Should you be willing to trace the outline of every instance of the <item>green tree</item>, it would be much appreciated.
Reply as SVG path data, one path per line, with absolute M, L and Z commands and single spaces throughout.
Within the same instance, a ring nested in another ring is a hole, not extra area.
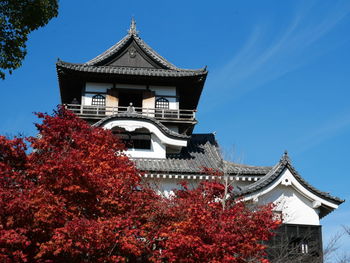
M 26 43 L 29 33 L 45 25 L 54 17 L 58 16 L 58 0 L 0 0 L 0 78 L 4 79 L 6 71 L 11 74 L 13 70 L 19 68 L 22 64 L 22 62 L 27 52 L 26 49 Z

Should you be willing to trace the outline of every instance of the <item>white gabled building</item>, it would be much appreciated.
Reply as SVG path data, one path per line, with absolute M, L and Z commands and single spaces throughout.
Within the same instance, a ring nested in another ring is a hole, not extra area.
M 62 103 L 78 115 L 93 125 L 109 129 L 118 134 L 128 147 L 127 153 L 135 162 L 138 168 L 144 172 L 147 179 L 157 182 L 164 194 L 169 194 L 181 180 L 186 180 L 195 185 L 202 180 L 211 180 L 215 178 L 211 175 L 202 174 L 203 167 L 224 171 L 228 179 L 235 187 L 237 196 L 253 204 L 261 204 L 272 201 L 277 204 L 276 210 L 282 214 L 284 222 L 279 234 L 285 238 L 297 253 L 308 254 L 322 263 L 322 241 L 320 219 L 337 208 L 344 201 L 326 193 L 319 191 L 304 180 L 293 167 L 286 152 L 274 167 L 249 166 L 223 161 L 214 134 L 194 134 L 193 130 L 197 122 L 195 113 L 207 74 L 206 68 L 196 70 L 180 69 L 163 58 L 151 48 L 139 37 L 134 19 L 132 21 L 128 34 L 116 44 L 95 58 L 83 64 L 77 64 L 60 61 L 56 63 Z M 283 239 L 276 238 L 273 243 L 279 242 Z

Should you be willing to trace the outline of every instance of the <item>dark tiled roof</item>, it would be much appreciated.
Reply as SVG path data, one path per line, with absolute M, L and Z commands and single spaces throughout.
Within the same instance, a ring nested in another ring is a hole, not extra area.
M 86 63 L 80 64 L 69 63 L 61 61 L 57 61 L 57 70 L 67 69 L 75 71 L 94 73 L 116 74 L 129 75 L 154 76 L 171 77 L 178 77 L 199 76 L 208 74 L 206 68 L 198 69 L 194 70 L 190 69 L 182 69 L 175 66 L 160 55 L 155 51 L 138 36 L 137 32 L 129 30 L 128 34 L 122 39 L 110 48 L 101 54 Z M 132 67 L 124 67 L 120 66 L 106 65 L 110 59 L 119 55 L 120 52 L 129 45 L 134 40 L 141 50 L 161 68 Z
M 117 114 L 111 115 L 102 119 L 94 124 L 93 126 L 100 127 L 107 122 L 114 119 L 117 120 L 126 120 L 124 119 L 131 120 L 129 119 L 136 120 L 140 120 L 142 121 L 151 123 L 158 127 L 163 133 L 169 137 L 177 139 L 189 139 L 190 137 L 186 135 L 180 134 L 169 129 L 160 122 L 154 118 L 149 117 L 138 114 L 126 113 L 121 113 Z
M 239 175 L 242 173 L 242 174 L 259 175 L 265 175 L 273 168 L 269 166 L 252 166 L 241 164 L 234 163 L 226 161 L 224 161 L 225 166 L 225 170 L 228 174 L 232 174 Z
M 332 202 L 338 204 L 338 205 L 345 201 L 337 197 L 332 196 L 328 193 L 320 191 L 314 187 L 302 178 L 292 165 L 286 152 L 281 159 L 266 175 L 256 182 L 245 187 L 239 192 L 239 196 L 242 196 L 256 192 L 264 188 L 274 182 L 281 174 L 285 169 L 289 169 L 293 175 L 298 181 L 302 185 L 311 192 L 320 197 L 324 199 Z
M 111 57 L 118 53 L 120 51 L 129 43 L 134 40 L 137 44 L 151 59 L 155 61 L 159 64 L 165 69 L 177 71 L 198 71 L 202 72 L 206 70 L 202 69 L 198 70 L 191 70 L 181 69 L 177 67 L 168 61 L 151 48 L 151 47 L 140 38 L 136 32 L 130 32 L 125 36 L 125 37 L 110 48 L 101 54 L 89 61 L 84 64 L 86 65 L 97 66 L 102 64 Z
M 143 171 L 158 173 L 177 173 L 196 174 L 200 174 L 203 168 L 211 168 L 217 170 L 222 170 L 222 161 L 216 140 L 213 134 L 192 134 L 187 147 L 184 147 L 179 154 L 169 154 L 166 159 L 135 158 L 134 161 L 139 169 Z M 230 174 L 239 175 L 265 175 L 268 171 L 270 167 L 261 167 L 241 165 L 227 162 L 224 163 L 226 165 Z
M 119 52 L 131 38 L 131 34 L 128 34 L 122 39 L 114 45 L 108 49 L 104 52 L 87 62 L 84 64 L 89 65 L 95 65 L 103 61 L 107 58 Z
M 83 64 L 70 63 L 61 61 L 56 62 L 57 71 L 59 72 L 66 69 L 78 72 L 96 73 L 105 74 L 115 74 L 126 75 L 145 76 L 149 76 L 154 77 L 152 76 L 163 77 L 188 77 L 206 75 L 207 73 L 206 69 L 200 70 L 172 70 L 166 69 L 144 68 L 123 67 L 109 66 L 95 66 Z

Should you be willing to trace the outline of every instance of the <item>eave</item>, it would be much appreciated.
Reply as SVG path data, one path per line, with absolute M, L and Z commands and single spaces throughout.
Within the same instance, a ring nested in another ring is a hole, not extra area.
M 208 73 L 206 69 L 194 70 L 176 70 L 166 69 L 146 68 L 126 67 L 104 66 L 97 66 L 82 64 L 73 63 L 58 61 L 56 64 L 58 74 L 67 73 L 76 73 L 80 72 L 85 73 L 107 74 L 118 75 L 140 76 L 151 77 L 161 77 L 172 78 L 195 77 L 206 77 L 207 73 Z
M 78 97 L 84 87 L 85 82 L 119 83 L 123 83 L 141 85 L 156 85 L 177 86 L 180 94 L 184 100 L 185 104 L 180 106 L 184 108 L 192 109 L 196 109 L 199 101 L 208 72 L 207 70 L 199 71 L 178 71 L 161 69 L 143 68 L 111 67 L 101 67 L 70 63 L 61 61 L 57 61 L 56 66 L 62 103 L 69 103 L 74 97 Z

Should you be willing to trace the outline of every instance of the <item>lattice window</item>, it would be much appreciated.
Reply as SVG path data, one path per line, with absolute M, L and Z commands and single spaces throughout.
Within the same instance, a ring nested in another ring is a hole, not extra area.
M 97 94 L 93 96 L 92 99 L 92 105 L 97 106 L 105 106 L 106 104 L 106 100 L 105 96 L 104 96 L 100 94 Z
M 160 99 L 159 97 L 156 101 L 156 105 L 155 105 L 157 109 L 169 109 L 169 100 L 165 99 L 167 98 L 162 97 Z

